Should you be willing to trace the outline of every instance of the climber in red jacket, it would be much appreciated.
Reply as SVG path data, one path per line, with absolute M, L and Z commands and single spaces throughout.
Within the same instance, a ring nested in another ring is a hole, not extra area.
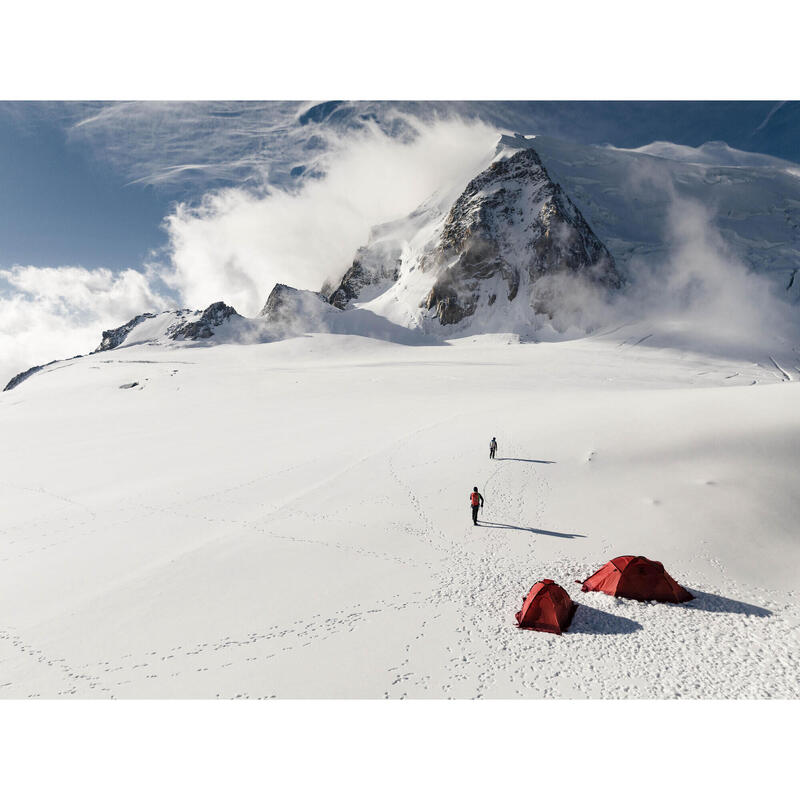
M 478 489 L 476 485 L 470 495 L 470 501 L 472 512 L 473 525 L 478 525 L 477 518 L 479 508 L 482 508 L 484 503 L 484 499 L 478 491 Z

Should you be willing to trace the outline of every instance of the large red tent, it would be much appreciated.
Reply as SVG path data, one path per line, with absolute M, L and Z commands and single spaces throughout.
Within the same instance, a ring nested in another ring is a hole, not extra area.
M 577 605 L 571 599 L 563 588 L 548 578 L 535 583 L 524 599 L 522 609 L 515 615 L 519 627 L 554 633 L 559 635 L 569 627 Z
M 600 591 L 610 595 L 645 601 L 654 600 L 664 602 L 681 603 L 693 599 L 693 595 L 679 585 L 666 571 L 661 562 L 650 560 L 642 556 L 627 556 L 615 557 L 582 583 L 582 591 Z

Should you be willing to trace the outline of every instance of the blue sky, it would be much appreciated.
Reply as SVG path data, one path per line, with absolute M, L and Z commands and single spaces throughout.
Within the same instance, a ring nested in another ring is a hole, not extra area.
M 160 224 L 174 198 L 170 192 L 159 192 L 146 185 L 126 185 L 125 177 L 104 161 L 96 158 L 91 150 L 70 141 L 63 124 L 39 114 L 28 114 L 20 103 L 21 119 L 0 113 L 0 267 L 9 267 L 15 264 L 52 266 L 71 265 L 118 268 L 140 266 L 150 250 L 164 242 Z

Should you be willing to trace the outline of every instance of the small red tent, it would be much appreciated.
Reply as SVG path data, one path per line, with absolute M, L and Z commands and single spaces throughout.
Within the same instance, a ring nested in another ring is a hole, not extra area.
M 615 557 L 582 583 L 582 591 L 600 591 L 610 595 L 624 597 L 644 601 L 654 600 L 664 602 L 681 603 L 693 599 L 693 595 L 679 585 L 675 581 L 666 571 L 660 562 L 650 560 L 642 556 L 628 556 Z
M 577 605 L 571 599 L 565 590 L 551 580 L 545 579 L 536 583 L 524 598 L 522 609 L 515 615 L 518 623 L 518 627 L 554 633 L 559 635 L 569 627 Z

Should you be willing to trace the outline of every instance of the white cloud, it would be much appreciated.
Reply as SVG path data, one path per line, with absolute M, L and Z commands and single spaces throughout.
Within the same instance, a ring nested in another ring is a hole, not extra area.
M 174 302 L 154 289 L 152 277 L 131 269 L 116 274 L 106 269 L 87 269 L 75 266 L 59 267 L 14 266 L 0 271 L 0 389 L 14 374 L 34 365 L 89 352 L 99 344 L 102 330 L 120 325 L 143 311 L 155 311 L 174 306 Z
M 444 120 L 428 125 L 416 123 L 419 133 L 411 142 L 389 137 L 374 125 L 335 143 L 325 163 L 325 177 L 308 181 L 296 193 L 272 187 L 267 194 L 236 188 L 207 193 L 199 207 L 180 206 L 166 221 L 171 250 L 172 274 L 165 278 L 189 306 L 201 307 L 220 299 L 232 304 L 242 313 L 252 315 L 259 310 L 276 281 L 317 291 L 325 280 L 340 276 L 348 267 L 357 248 L 366 242 L 372 226 L 407 214 L 442 186 L 463 185 L 489 161 L 498 137 L 497 129 L 478 123 Z
M 637 163 L 624 190 L 665 199 L 665 214 L 662 238 L 666 249 L 664 255 L 634 261 L 631 265 L 634 281 L 631 290 L 619 305 L 628 315 L 692 328 L 698 337 L 695 344 L 721 352 L 751 356 L 761 346 L 786 345 L 798 339 L 797 311 L 778 292 L 777 284 L 764 274 L 754 272 L 732 251 L 715 223 L 718 212 L 713 206 L 684 194 L 665 165 L 657 161 Z

